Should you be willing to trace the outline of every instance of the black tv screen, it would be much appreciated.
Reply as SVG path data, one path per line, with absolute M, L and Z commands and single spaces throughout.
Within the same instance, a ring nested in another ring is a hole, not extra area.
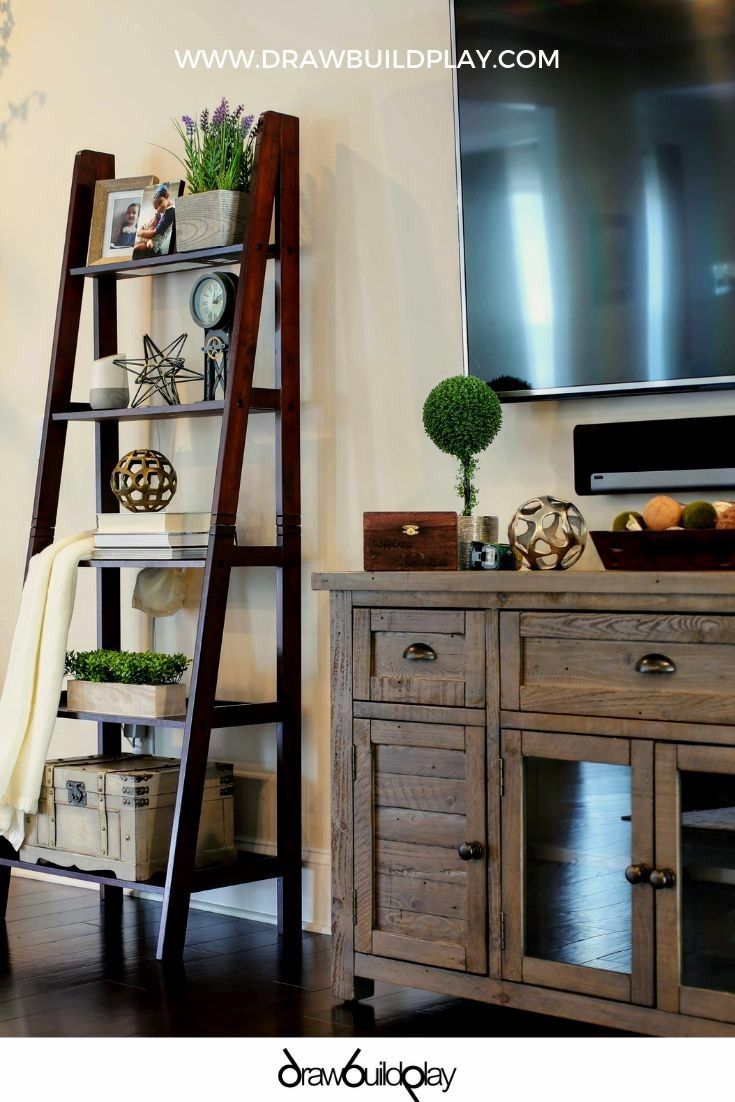
M 456 81 L 467 368 L 509 400 L 732 386 L 735 382 L 735 1 L 717 0 L 453 0 L 456 56 Z

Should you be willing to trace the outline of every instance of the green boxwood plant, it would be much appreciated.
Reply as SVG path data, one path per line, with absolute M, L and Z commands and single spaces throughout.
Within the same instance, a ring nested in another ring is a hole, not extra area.
M 65 672 L 78 680 L 94 682 L 106 682 L 148 685 L 165 685 L 179 683 L 191 660 L 182 653 L 169 654 L 156 652 L 132 652 L 108 650 L 94 650 L 85 652 L 71 651 L 66 653 Z
M 423 425 L 428 436 L 440 450 L 459 459 L 459 473 L 456 489 L 463 502 L 463 516 L 471 516 L 479 495 L 472 481 L 478 470 L 478 455 L 488 447 L 496 437 L 502 422 L 502 408 L 496 393 L 480 378 L 462 375 L 447 378 L 432 389 L 423 406 Z

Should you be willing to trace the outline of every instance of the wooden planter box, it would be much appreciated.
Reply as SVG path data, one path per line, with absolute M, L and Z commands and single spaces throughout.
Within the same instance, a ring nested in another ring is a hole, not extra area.
M 67 684 L 67 706 L 70 711 L 150 718 L 183 715 L 186 711 L 186 688 L 185 684 L 159 685 L 137 685 L 69 680 Z
M 37 815 L 26 815 L 25 842 L 20 852 L 22 861 L 44 861 L 66 868 L 111 874 L 125 881 L 147 881 L 166 870 L 180 769 L 180 760 L 143 755 L 127 754 L 115 756 L 96 755 L 46 762 Z M 229 864 L 235 860 L 234 833 L 233 776 L 231 764 L 208 762 L 207 767 L 197 845 L 196 866 Z
M 242 240 L 245 226 L 250 210 L 250 195 L 244 192 L 217 190 L 178 198 L 176 205 L 176 252 L 182 252 L 234 245 Z

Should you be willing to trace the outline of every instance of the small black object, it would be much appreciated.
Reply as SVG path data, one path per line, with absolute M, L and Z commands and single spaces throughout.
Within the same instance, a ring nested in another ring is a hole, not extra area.
M 480 843 L 476 841 L 462 842 L 458 847 L 458 853 L 461 859 L 466 861 L 481 858 L 483 854 L 483 849 Z
M 219 273 L 212 272 L 201 276 L 192 289 L 189 304 L 191 315 L 196 324 L 204 329 L 204 401 L 214 400 L 220 390 L 223 396 L 226 391 L 231 334 L 238 284 L 236 276 L 229 272 Z
M 633 885 L 648 882 L 651 875 L 651 870 L 646 864 L 634 864 L 628 866 L 625 870 L 625 877 L 628 882 Z
M 735 415 L 712 417 L 680 418 L 578 425 L 574 429 L 574 465 L 576 494 L 583 495 L 629 493 L 669 493 L 676 491 L 708 490 L 710 494 L 720 490 L 720 496 L 728 497 L 735 484 L 735 463 L 732 446 Z
M 673 870 L 666 868 L 662 869 L 655 869 L 650 872 L 650 884 L 655 890 L 659 890 L 673 888 L 676 883 L 676 876 Z
M 87 807 L 87 797 L 85 784 L 81 781 L 67 780 L 66 784 L 68 803 L 74 806 L 83 807 Z
M 509 544 L 494 542 L 484 543 L 477 541 L 473 541 L 471 546 L 470 567 L 475 570 L 515 570 L 519 566 L 514 552 Z

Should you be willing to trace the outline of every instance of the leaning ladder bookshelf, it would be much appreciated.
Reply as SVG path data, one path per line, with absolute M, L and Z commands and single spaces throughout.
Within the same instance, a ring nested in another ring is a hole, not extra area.
M 97 512 L 117 511 L 118 504 L 109 486 L 109 475 L 119 455 L 119 422 L 155 418 L 215 416 L 222 419 L 206 558 L 168 561 L 169 566 L 202 567 L 204 575 L 186 715 L 156 719 L 156 725 L 183 729 L 181 768 L 166 876 L 144 884 L 122 882 L 114 877 L 25 864 L 4 839 L 0 851 L 0 917 L 4 917 L 12 868 L 24 868 L 98 883 L 106 911 L 120 912 L 124 888 L 141 888 L 161 894 L 163 900 L 157 950 L 157 959 L 178 959 L 183 952 L 191 893 L 275 878 L 278 882 L 278 930 L 294 940 L 301 934 L 301 736 L 299 266 L 299 119 L 273 111 L 263 114 L 255 152 L 250 218 L 241 245 L 136 261 L 85 266 L 96 180 L 115 178 L 114 156 L 85 150 L 77 154 L 74 165 L 47 396 L 27 560 L 54 541 L 60 481 L 68 424 L 78 421 L 94 423 Z M 240 263 L 241 268 L 232 335 L 228 385 L 224 400 L 185 405 L 97 411 L 70 401 L 84 286 L 92 281 L 95 358 L 117 352 L 117 280 Z M 195 853 L 207 758 L 212 729 L 274 723 L 277 742 L 276 855 L 240 852 L 235 865 L 196 870 Z M 256 703 L 216 700 L 216 687 L 230 576 L 234 567 L 271 566 L 277 571 L 276 700 Z M 237 546 L 235 524 L 249 414 L 274 415 L 276 459 L 276 542 L 271 546 Z M 166 560 L 84 560 L 79 566 L 97 568 L 97 640 L 99 646 L 116 650 L 121 646 L 120 569 L 167 565 Z M 275 388 L 252 387 L 267 262 L 275 264 Z M 121 723 L 148 719 L 69 712 L 62 694 L 59 716 L 97 720 L 99 753 L 119 753 L 122 744 Z

